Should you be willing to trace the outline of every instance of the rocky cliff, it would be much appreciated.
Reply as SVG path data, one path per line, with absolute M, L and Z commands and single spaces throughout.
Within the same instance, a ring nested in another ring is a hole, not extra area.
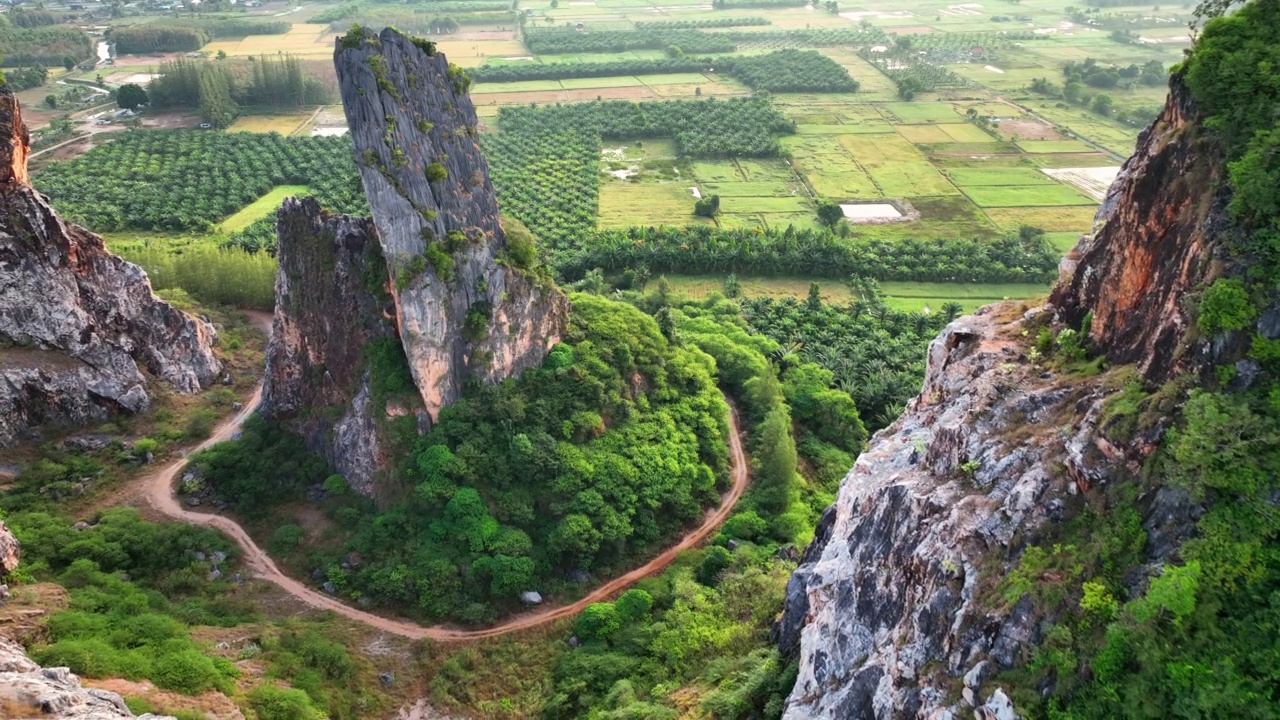
M 0 89 L 0 448 L 35 435 L 44 423 L 75 425 L 102 421 L 115 412 L 138 412 L 149 406 L 148 382 L 156 378 L 187 394 L 211 382 L 222 367 L 212 351 L 214 332 L 211 325 L 181 312 L 154 296 L 144 270 L 107 252 L 101 238 L 59 218 L 28 182 L 26 168 L 29 139 L 18 101 L 7 87 Z
M 1197 368 L 1211 348 L 1187 335 L 1191 324 L 1182 300 L 1222 269 L 1211 259 L 1225 231 L 1224 202 L 1213 182 L 1221 162 L 1195 143 L 1196 109 L 1176 77 L 1166 109 L 1144 134 L 1101 208 L 1092 238 L 1084 238 L 1063 266 L 1063 275 L 1048 304 L 1034 309 L 1006 302 L 953 322 L 930 346 L 924 387 L 896 423 L 876 434 L 849 474 L 789 583 L 778 636 L 782 650 L 799 654 L 800 674 L 787 706 L 786 718 L 1014 718 L 1017 714 L 1004 690 L 986 681 L 993 673 L 1022 664 L 1042 635 L 1043 623 L 1028 595 L 1009 605 L 992 599 L 992 591 L 1028 544 L 1081 508 L 1082 500 L 1107 483 L 1122 481 L 1158 440 L 1158 434 L 1117 446 L 1099 428 L 1106 398 L 1121 385 L 1113 377 L 1054 372 L 1038 362 L 1034 342 L 1040 328 L 1080 328 L 1090 312 L 1092 346 L 1116 364 L 1126 363 L 1153 381 Z M 1140 499 L 1150 564 L 1165 560 L 1194 528 L 1195 509 L 1186 496 L 1163 489 Z
M 467 91 L 468 79 L 428 42 L 411 39 L 388 27 L 379 34 L 358 27 L 337 42 L 335 63 L 345 110 L 364 187 L 383 254 L 389 267 L 396 322 L 414 380 L 428 413 L 434 418 L 441 407 L 457 399 L 468 378 L 493 383 L 540 364 L 550 346 L 560 339 L 567 317 L 568 301 L 548 283 L 540 283 L 513 261 L 499 217 L 496 197 L 476 137 L 477 118 Z
M 376 473 L 386 462 L 379 440 L 375 412 L 386 413 L 387 408 L 374 408 L 371 372 L 365 357 L 366 348 L 376 341 L 396 338 L 386 270 L 374 227 L 368 219 L 329 215 L 312 199 L 288 199 L 280 210 L 277 219 L 279 267 L 276 284 L 276 308 L 267 357 L 261 412 L 285 422 L 302 436 L 310 449 L 323 455 L 360 493 L 372 494 Z

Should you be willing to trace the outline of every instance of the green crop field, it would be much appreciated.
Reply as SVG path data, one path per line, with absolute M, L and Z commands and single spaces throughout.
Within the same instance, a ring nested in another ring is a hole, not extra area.
M 231 233 L 245 229 L 254 222 L 278 209 L 284 199 L 288 197 L 309 194 L 311 189 L 303 185 L 282 185 L 276 187 L 250 204 L 223 220 L 218 227 L 224 232 Z

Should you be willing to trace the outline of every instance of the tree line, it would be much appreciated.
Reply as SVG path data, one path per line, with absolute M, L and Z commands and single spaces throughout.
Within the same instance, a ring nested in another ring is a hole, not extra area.
M 107 38 L 115 44 L 117 53 L 130 54 L 140 54 L 158 52 L 189 52 L 198 50 L 211 40 L 217 38 L 288 33 L 289 23 L 282 21 L 246 18 L 192 19 L 166 20 L 138 25 L 118 27 L 108 31 Z
M 552 252 L 553 263 L 566 278 L 579 278 L 591 269 L 620 270 L 644 264 L 653 272 L 698 274 L 801 275 L 844 278 L 854 275 L 881 280 L 988 283 L 1048 283 L 1056 277 L 1059 256 L 1041 232 L 1027 228 L 1022 233 L 992 240 L 966 239 L 889 239 L 840 238 L 826 230 L 800 230 L 720 229 L 707 226 L 661 227 L 600 230 L 579 246 Z
M 95 56 L 95 47 L 93 39 L 78 28 L 65 26 L 40 26 L 31 28 L 17 27 L 0 27 L 0 65 L 7 67 L 31 66 L 60 67 L 72 66 Z
M 147 88 L 153 105 L 160 108 L 179 108 L 198 109 L 216 127 L 227 127 L 238 115 L 240 105 L 271 107 L 285 109 L 317 105 L 332 102 L 335 94 L 332 82 L 324 80 L 306 70 L 299 59 L 291 55 L 275 56 L 264 55 L 237 69 L 220 61 L 181 58 L 161 64 L 158 75 Z
M 475 82 L 504 82 L 692 72 L 722 72 L 738 79 L 753 89 L 775 92 L 857 92 L 859 85 L 841 65 L 815 51 L 783 50 L 756 56 L 701 58 L 685 56 L 582 63 L 549 63 L 482 66 L 467 71 Z

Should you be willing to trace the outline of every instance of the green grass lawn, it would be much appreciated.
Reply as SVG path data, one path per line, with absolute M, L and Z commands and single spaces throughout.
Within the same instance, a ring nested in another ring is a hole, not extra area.
M 274 188 L 254 202 L 228 217 L 220 223 L 220 229 L 225 232 L 230 233 L 242 230 L 257 220 L 275 211 L 286 197 L 306 195 L 310 194 L 310 188 L 303 185 L 282 185 Z

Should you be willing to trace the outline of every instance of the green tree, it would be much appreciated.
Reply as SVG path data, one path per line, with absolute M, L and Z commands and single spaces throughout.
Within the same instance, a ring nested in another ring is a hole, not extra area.
M 631 589 L 622 594 L 615 602 L 617 613 L 621 621 L 625 623 L 636 622 L 647 619 L 654 603 L 652 594 L 640 589 Z
M 735 299 L 739 297 L 741 293 L 741 284 L 736 274 L 732 273 L 725 279 L 723 288 L 726 298 Z
M 843 209 L 836 203 L 824 200 L 819 200 L 817 208 L 818 220 L 824 225 L 828 227 L 833 227 L 844 219 Z
M 148 100 L 148 96 L 145 89 L 136 84 L 130 83 L 121 86 L 117 91 L 117 103 L 119 107 L 131 110 L 136 110 L 141 106 L 147 104 Z
M 579 615 L 574 624 L 575 633 L 583 640 L 602 640 L 607 639 L 615 633 L 622 624 L 617 609 L 613 603 L 604 602 L 591 604 Z
M 713 546 L 706 549 L 698 567 L 697 578 L 700 583 L 707 586 L 715 586 L 721 572 L 727 568 L 732 562 L 732 554 L 722 546 Z
M 314 706 L 306 693 L 301 690 L 290 688 L 281 688 L 269 682 L 257 686 L 248 693 L 249 704 L 260 720 L 323 720 L 327 714 Z
M 1110 116 L 1114 109 L 1114 99 L 1109 95 L 1105 93 L 1101 93 L 1094 98 L 1091 106 L 1093 111 L 1104 116 Z

